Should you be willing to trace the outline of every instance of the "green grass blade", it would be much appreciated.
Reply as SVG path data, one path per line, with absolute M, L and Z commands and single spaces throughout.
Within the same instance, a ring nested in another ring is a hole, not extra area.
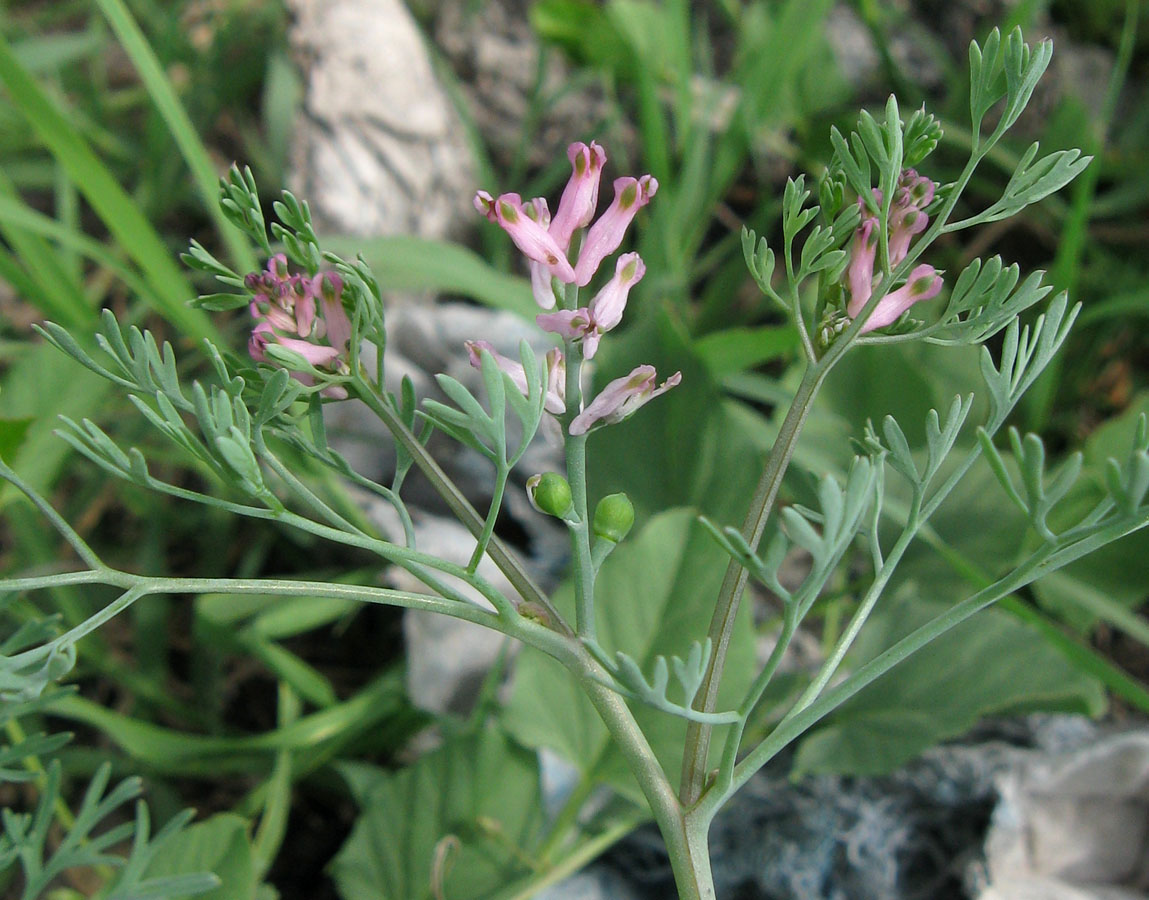
M 365 240 L 320 237 L 325 248 L 350 258 L 360 251 L 380 280 L 390 290 L 427 290 L 451 293 L 471 298 L 494 308 L 509 310 L 532 320 L 538 311 L 528 282 L 524 279 L 498 272 L 470 249 L 451 243 L 405 236 L 393 236 Z
M 219 206 L 219 176 L 204 146 L 143 33 L 122 0 L 95 0 L 136 69 L 148 93 L 166 124 L 192 174 L 198 190 L 234 265 L 242 272 L 253 271 L 259 267 L 247 240 L 238 229 L 227 220 Z
M 23 296 L 61 324 L 74 327 L 94 321 L 94 311 L 87 299 L 80 281 L 53 247 L 39 235 L 31 233 L 6 221 L 0 221 L 0 232 L 11 247 L 16 258 L 22 266 L 30 283 L 35 285 L 36 290 Z M 17 196 L 14 187 L 4 174 L 0 171 L 0 203 L 8 202 Z
M 155 308 L 163 302 L 151 284 L 142 278 L 101 243 L 83 233 L 68 228 L 50 217 L 36 211 L 14 196 L 4 196 L 0 192 L 0 228 L 7 225 L 56 242 L 63 247 L 68 248 L 111 271 L 134 293 L 142 298 L 149 307 Z M 84 321 L 95 322 L 95 308 L 86 305 Z M 62 325 L 71 324 L 58 316 L 54 311 L 45 309 Z
M 35 82 L 17 60 L 9 43 L 0 35 L 0 78 L 13 100 L 109 230 L 136 262 L 154 288 L 155 296 L 162 304 L 155 310 L 192 337 L 218 339 L 218 333 L 206 314 L 188 307 L 187 302 L 195 292 L 158 234 L 62 111 Z

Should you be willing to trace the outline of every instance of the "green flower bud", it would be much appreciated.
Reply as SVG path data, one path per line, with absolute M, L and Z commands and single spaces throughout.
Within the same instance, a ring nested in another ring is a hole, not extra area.
M 571 489 L 566 479 L 557 473 L 550 472 L 531 476 L 526 483 L 528 497 L 532 505 L 540 512 L 563 519 L 569 519 L 573 513 L 573 509 Z
M 633 505 L 625 493 L 615 493 L 603 497 L 596 506 L 593 518 L 593 530 L 596 537 L 616 543 L 622 542 L 634 524 L 635 515 Z

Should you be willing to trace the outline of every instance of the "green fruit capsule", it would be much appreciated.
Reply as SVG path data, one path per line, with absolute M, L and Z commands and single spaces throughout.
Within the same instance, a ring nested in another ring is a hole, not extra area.
M 593 530 L 596 537 L 616 543 L 622 542 L 634 524 L 635 515 L 633 505 L 625 493 L 615 493 L 603 497 L 596 506 L 593 521 Z
M 570 485 L 564 477 L 556 473 L 549 472 L 532 476 L 527 480 L 526 485 L 529 500 L 536 509 L 543 513 L 563 519 L 569 518 L 573 513 L 572 495 Z

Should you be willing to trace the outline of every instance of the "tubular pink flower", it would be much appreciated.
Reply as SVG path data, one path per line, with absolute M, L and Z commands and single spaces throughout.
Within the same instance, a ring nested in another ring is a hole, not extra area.
M 514 193 L 502 194 L 496 199 L 488 201 L 481 191 L 476 197 L 476 206 L 490 218 L 492 209 L 496 221 L 508 234 L 516 245 L 528 258 L 544 265 L 550 273 L 565 283 L 573 282 L 575 278 L 574 271 L 561 248 L 543 225 L 530 216 L 519 195 Z
M 590 304 L 591 317 L 600 333 L 610 330 L 620 323 L 626 305 L 630 289 L 643 278 L 646 270 L 645 265 L 638 253 L 631 252 L 620 256 L 617 261 L 615 274 L 607 284 L 595 295 Z
M 296 319 L 277 303 L 266 301 L 261 303 L 258 299 L 252 301 L 249 305 L 249 310 L 253 318 L 264 321 L 275 328 L 292 333 L 296 333 L 298 329 Z
M 604 258 L 615 251 L 621 243 L 627 228 L 640 208 L 646 205 L 658 190 L 658 182 L 653 176 L 645 175 L 639 179 L 624 177 L 616 179 L 613 184 L 615 193 L 612 204 L 589 229 L 574 270 L 574 280 L 580 287 L 588 284 Z
M 895 266 L 902 262 L 908 253 L 910 243 L 913 237 L 925 230 L 929 220 L 927 215 L 915 206 L 894 206 L 890 214 L 890 228 L 888 248 L 891 267 Z
M 943 282 L 933 266 L 923 263 L 913 269 L 907 282 L 901 287 L 891 292 L 881 299 L 861 329 L 862 334 L 887 326 L 893 323 L 914 304 L 931 299 L 940 292 Z
M 912 206 L 923 211 L 933 200 L 935 192 L 935 185 L 929 178 L 919 175 L 913 168 L 903 170 L 899 178 L 895 202 L 903 206 Z
M 847 272 L 847 281 L 850 297 L 846 312 L 852 317 L 856 317 L 868 301 L 872 293 L 873 273 L 878 240 L 877 235 L 878 217 L 864 214 L 860 227 L 855 232 L 851 249 L 851 256 Z
M 591 301 L 589 307 L 537 315 L 536 323 L 546 331 L 558 334 L 568 340 L 582 339 L 583 343 L 583 355 L 585 359 L 593 358 L 602 335 L 620 323 L 630 288 L 642 278 L 645 272 L 645 266 L 637 253 L 629 253 L 619 258 L 616 265 L 616 273 Z
M 312 282 L 312 292 L 319 296 L 322 302 L 326 341 L 341 354 L 347 351 L 352 335 L 352 326 L 342 303 L 343 281 L 336 272 L 324 272 L 317 275 Z
M 556 302 L 556 297 L 552 282 L 551 272 L 541 263 L 531 260 L 528 264 L 530 273 L 532 293 L 539 306 L 544 309 L 554 309 Z
M 471 365 L 476 368 L 481 368 L 481 352 L 485 351 L 490 354 L 498 368 L 510 377 L 515 386 L 526 396 L 528 388 L 525 370 L 522 363 L 499 354 L 488 341 L 466 341 L 465 344 Z M 547 411 L 557 415 L 565 412 L 565 363 L 559 350 L 555 348 L 548 352 L 546 359 L 548 380 L 546 400 L 544 406 Z
M 297 353 L 305 359 L 310 365 L 315 367 L 328 366 L 335 362 L 340 356 L 340 351 L 334 347 L 316 344 L 303 340 L 275 335 L 275 343 Z
M 250 336 L 248 346 L 249 355 L 255 362 L 268 362 L 265 350 L 268 344 L 275 341 L 276 336 L 273 328 L 267 321 L 259 321 L 254 327 Z
M 628 375 L 610 382 L 604 389 L 570 424 L 569 431 L 572 436 L 581 435 L 599 427 L 616 423 L 627 418 L 652 399 L 680 383 L 682 372 L 677 372 L 657 387 L 657 373 L 653 366 L 643 365 L 636 368 Z
M 532 259 L 527 262 L 531 279 L 532 293 L 539 306 L 544 309 L 550 309 L 554 307 L 556 302 L 556 296 L 552 284 L 552 277 L 548 267 L 544 264 Z M 545 198 L 533 198 L 524 205 L 524 209 L 531 218 L 544 228 L 549 228 L 551 221 L 549 209 Z
M 593 217 L 597 206 L 599 186 L 602 169 L 607 156 L 601 146 L 592 141 L 589 147 L 581 142 L 572 143 L 568 148 L 568 157 L 572 166 L 572 174 L 565 187 L 555 217 L 550 226 L 550 232 L 564 252 L 569 248 L 574 231 L 587 226 Z
M 536 316 L 536 322 L 543 330 L 560 335 L 563 339 L 572 340 L 584 338 L 593 327 L 590 309 L 586 308 L 580 308 L 575 310 L 561 310 L 551 313 L 540 314 Z
M 494 199 L 488 191 L 478 190 L 473 199 L 473 204 L 478 212 L 491 222 L 497 224 L 498 221 L 494 206 Z

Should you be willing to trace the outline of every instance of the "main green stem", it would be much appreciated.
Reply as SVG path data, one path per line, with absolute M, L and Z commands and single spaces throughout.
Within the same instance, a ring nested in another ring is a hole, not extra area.
M 757 546 L 769 517 L 802 428 L 818 390 L 839 354 L 828 355 L 807 367 L 768 459 L 742 528 L 742 534 L 751 548 Z M 694 707 L 699 711 L 712 712 L 716 709 L 721 677 L 741 598 L 749 573 L 737 562 L 732 560 L 726 571 L 708 633 L 713 649 Z M 713 725 L 691 721 L 687 725 L 680 790 L 680 801 L 688 808 L 697 801 L 704 790 Z

